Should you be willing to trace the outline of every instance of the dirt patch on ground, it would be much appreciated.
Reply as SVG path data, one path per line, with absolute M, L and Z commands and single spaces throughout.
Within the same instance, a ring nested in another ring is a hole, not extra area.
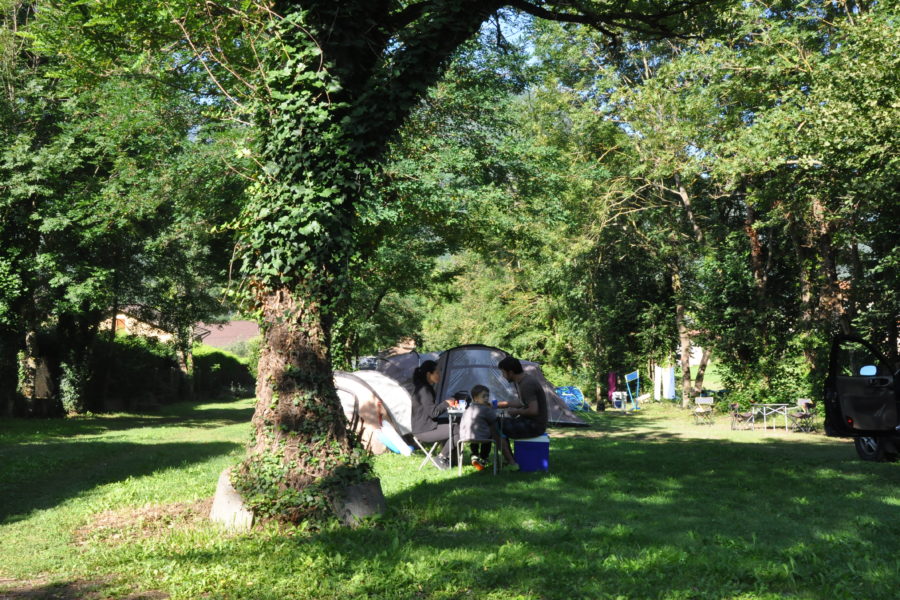
M 199 501 L 156 505 L 98 513 L 90 522 L 75 531 L 74 544 L 79 547 L 90 543 L 102 543 L 117 545 L 130 541 L 165 535 L 169 531 L 197 526 L 208 518 L 212 503 L 212 498 Z M 122 595 L 121 590 L 112 593 L 110 580 L 51 581 L 38 579 L 32 580 L 0 579 L 0 600 L 107 600 L 114 597 L 123 600 L 161 600 L 169 598 L 168 594 L 155 590 L 138 592 Z
M 147 505 L 143 507 L 104 512 L 95 515 L 91 522 L 75 531 L 74 544 L 79 545 L 100 541 L 115 545 L 131 540 L 159 536 L 171 530 L 196 526 L 208 518 L 212 503 L 212 497 L 201 501 L 156 505 Z
M 0 578 L 0 600 L 107 600 L 112 597 L 108 592 L 108 583 L 103 581 L 86 581 L 56 582 L 50 583 L 42 580 L 20 581 Z M 161 591 L 150 591 L 129 594 L 125 596 L 115 595 L 122 600 L 164 600 L 170 597 Z

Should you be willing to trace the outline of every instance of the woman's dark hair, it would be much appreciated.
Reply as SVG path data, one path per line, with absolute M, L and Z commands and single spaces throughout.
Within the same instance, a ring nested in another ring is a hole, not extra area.
M 499 362 L 498 367 L 501 370 L 510 371 L 515 374 L 519 374 L 523 372 L 523 368 L 520 361 L 518 359 L 511 356 L 506 356 Z
M 436 370 L 438 364 L 433 360 L 426 360 L 418 367 L 413 372 L 413 382 L 415 390 L 429 384 L 428 383 L 426 376 Z

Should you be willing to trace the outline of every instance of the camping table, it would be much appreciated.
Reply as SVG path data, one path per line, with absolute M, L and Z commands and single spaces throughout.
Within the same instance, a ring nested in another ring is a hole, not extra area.
M 454 416 L 458 416 L 461 421 L 461 416 L 466 409 L 459 405 L 456 407 L 448 407 L 447 411 L 448 421 L 448 442 L 451 450 L 450 455 L 452 458 L 455 449 L 453 439 Z
M 776 415 L 780 414 L 784 416 L 785 431 L 788 431 L 788 409 L 791 405 L 790 404 L 772 403 L 755 403 L 751 405 L 751 409 L 757 412 L 763 416 L 764 425 L 764 429 L 767 429 L 767 417 L 771 415 Z M 773 418 L 773 429 L 778 428 Z

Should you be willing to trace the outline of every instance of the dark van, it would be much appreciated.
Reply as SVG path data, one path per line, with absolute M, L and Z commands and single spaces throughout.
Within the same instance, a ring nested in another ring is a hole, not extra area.
M 828 435 L 854 438 L 857 453 L 861 459 L 873 461 L 896 461 L 900 449 L 900 418 L 898 410 L 900 395 L 897 385 L 899 374 L 897 364 L 891 364 L 876 347 L 859 337 L 842 335 L 834 339 L 830 355 L 829 369 L 824 391 L 825 419 L 825 430 Z

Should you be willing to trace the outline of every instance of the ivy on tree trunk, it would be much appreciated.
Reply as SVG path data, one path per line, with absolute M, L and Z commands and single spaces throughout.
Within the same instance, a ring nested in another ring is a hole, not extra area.
M 268 39 L 262 60 L 262 94 L 256 120 L 261 132 L 258 153 L 264 172 L 238 225 L 243 234 L 242 257 L 246 284 L 262 321 L 264 340 L 259 366 L 253 444 L 234 481 L 237 488 L 259 513 L 281 519 L 298 520 L 325 509 L 335 489 L 367 477 L 367 464 L 346 434 L 342 411 L 332 384 L 330 345 L 332 320 L 346 300 L 357 204 L 364 200 L 371 171 L 413 107 L 441 74 L 454 51 L 500 8 L 510 6 L 538 17 L 661 34 L 690 7 L 707 1 L 665 4 L 641 13 L 629 8 L 615 9 L 601 3 L 586 3 L 576 11 L 568 2 L 534 4 L 526 1 L 436 0 L 404 4 L 383 0 L 334 1 L 330 0 L 274 1 Z
M 369 476 L 364 454 L 348 435 L 342 410 L 333 385 L 330 347 L 332 318 L 346 300 L 356 203 L 362 200 L 372 167 L 417 100 L 438 77 L 443 64 L 457 46 L 470 37 L 498 5 L 480 2 L 438 2 L 432 17 L 389 13 L 384 2 L 304 2 L 304 9 L 286 1 L 274 8 L 282 17 L 273 23 L 264 66 L 267 97 L 261 102 L 257 119 L 262 131 L 259 152 L 265 171 L 239 224 L 245 233 L 242 250 L 246 281 L 262 321 L 264 340 L 259 363 L 253 443 L 235 478 L 235 485 L 260 515 L 295 521 L 326 511 L 334 493 Z M 415 36 L 401 42 L 394 28 L 417 16 Z

